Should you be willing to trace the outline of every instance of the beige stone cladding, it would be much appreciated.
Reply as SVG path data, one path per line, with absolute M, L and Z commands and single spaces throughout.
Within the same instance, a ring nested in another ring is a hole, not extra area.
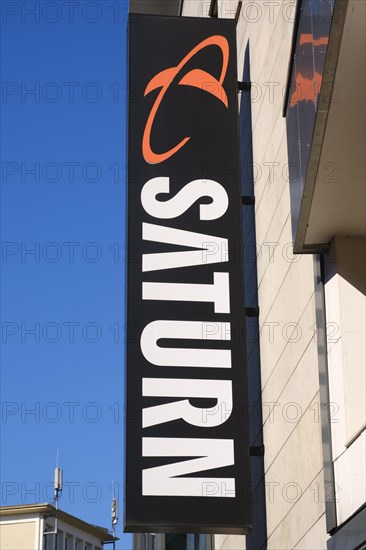
M 238 79 L 242 77 L 245 52 L 249 44 L 252 88 L 253 153 L 255 185 L 256 232 L 258 256 L 258 285 L 262 389 L 263 426 L 265 450 L 265 469 L 268 547 L 272 550 L 307 549 L 326 549 L 326 539 L 323 469 L 317 348 L 315 333 L 315 303 L 312 255 L 293 256 L 292 249 L 286 130 L 286 121 L 282 114 L 293 28 L 295 1 L 243 0 L 237 27 Z M 245 549 L 245 537 L 219 535 L 215 541 L 215 549 Z M 184 0 L 183 15 L 207 16 L 210 1 Z M 233 17 L 237 2 L 218 1 L 219 17 Z

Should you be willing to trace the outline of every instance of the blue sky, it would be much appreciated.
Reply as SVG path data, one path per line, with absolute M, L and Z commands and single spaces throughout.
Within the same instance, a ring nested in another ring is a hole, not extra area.
M 2 251 L 1 318 L 2 340 L 2 426 L 1 499 L 4 504 L 52 501 L 51 483 L 58 447 L 60 451 L 60 465 L 64 471 L 64 489 L 60 504 L 61 508 L 92 523 L 110 527 L 111 482 L 115 479 L 122 505 L 123 481 L 124 307 L 126 77 L 125 73 L 127 1 L 76 2 L 2 1 L 2 136 L 1 229 Z M 117 534 L 123 538 L 118 548 L 131 548 L 131 537 L 122 534 L 122 509 Z

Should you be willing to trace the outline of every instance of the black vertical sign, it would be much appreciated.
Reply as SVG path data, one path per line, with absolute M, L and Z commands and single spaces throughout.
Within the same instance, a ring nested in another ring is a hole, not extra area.
M 128 263 L 127 284 L 126 481 L 125 531 L 137 532 L 247 533 L 250 526 L 249 461 L 242 263 L 240 181 L 239 174 L 235 21 L 228 20 L 131 15 L 129 22 Z

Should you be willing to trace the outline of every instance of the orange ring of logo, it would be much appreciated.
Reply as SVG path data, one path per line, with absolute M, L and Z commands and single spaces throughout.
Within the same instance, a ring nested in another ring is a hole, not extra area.
M 223 87 L 223 82 L 227 71 L 229 56 L 229 46 L 225 37 L 218 35 L 214 35 L 204 40 L 191 50 L 176 67 L 172 67 L 161 72 L 156 75 L 151 79 L 144 92 L 144 97 L 157 88 L 161 88 L 148 117 L 143 134 L 142 147 L 143 156 L 146 162 L 151 164 L 155 164 L 163 162 L 172 156 L 184 146 L 190 139 L 190 137 L 186 137 L 174 147 L 165 153 L 154 153 L 151 148 L 150 141 L 152 128 L 155 117 L 162 101 L 173 80 L 179 72 L 193 56 L 201 50 L 209 46 L 218 46 L 221 50 L 223 58 L 222 68 L 219 80 L 208 73 L 200 69 L 193 69 L 181 79 L 178 85 L 184 85 L 193 86 L 203 90 L 205 85 L 209 84 L 214 85 L 209 89 L 205 89 L 205 91 L 212 94 L 225 104 L 228 109 L 228 99 L 225 91 Z

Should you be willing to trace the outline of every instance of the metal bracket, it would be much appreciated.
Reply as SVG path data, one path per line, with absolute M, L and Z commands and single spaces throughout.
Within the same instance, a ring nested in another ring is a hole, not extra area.
M 264 456 L 265 450 L 265 449 L 264 445 L 261 445 L 257 446 L 251 446 L 249 447 L 250 451 L 250 456 L 260 457 Z
M 241 203 L 244 205 L 254 205 L 255 203 L 255 196 L 241 196 Z
M 251 82 L 245 81 L 237 81 L 238 91 L 245 92 L 250 92 L 251 90 Z
M 236 24 L 238 23 L 242 6 L 242 0 L 239 0 L 236 11 L 235 16 L 235 20 Z
M 259 307 L 246 307 L 245 310 L 245 316 L 248 317 L 258 317 L 259 315 Z

